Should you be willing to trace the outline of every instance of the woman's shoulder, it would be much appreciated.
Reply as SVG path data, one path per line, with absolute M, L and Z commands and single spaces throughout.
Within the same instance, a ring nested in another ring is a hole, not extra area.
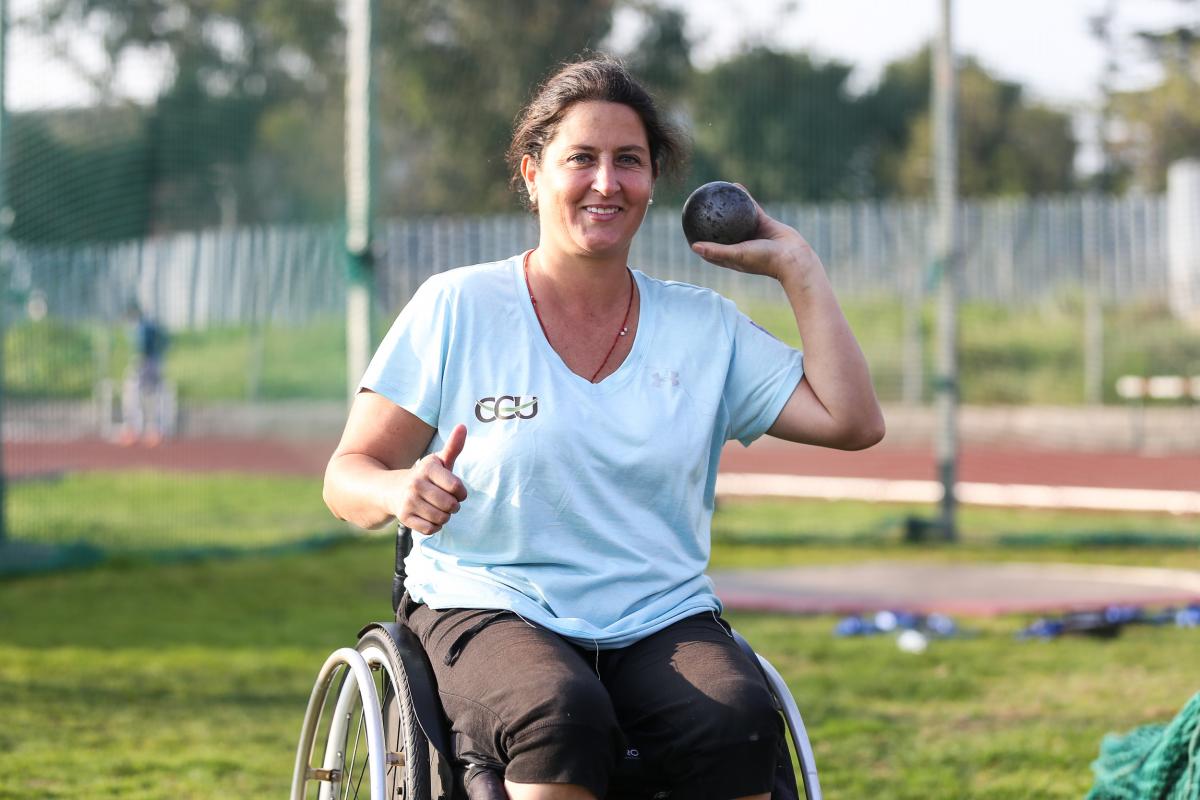
M 486 296 L 511 281 L 515 262 L 520 259 L 520 254 L 513 257 L 466 266 L 455 266 L 448 270 L 434 273 L 421 284 L 418 294 L 428 297 L 451 297 L 462 299 L 466 297 Z
M 521 256 L 514 256 L 506 259 L 447 269 L 430 276 L 421 287 L 428 291 L 458 293 L 492 289 L 499 282 L 511 280 L 515 266 Z
M 670 310 L 697 313 L 707 312 L 717 314 L 724 314 L 737 307 L 732 301 L 710 288 L 680 281 L 655 278 L 639 272 L 642 278 L 642 285 L 649 295 L 652 301 Z

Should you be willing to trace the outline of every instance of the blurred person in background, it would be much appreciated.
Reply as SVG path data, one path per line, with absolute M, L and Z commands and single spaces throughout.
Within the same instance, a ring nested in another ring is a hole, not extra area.
M 161 443 L 166 432 L 166 400 L 163 375 L 163 363 L 170 339 L 162 325 L 145 313 L 138 302 L 134 301 L 127 306 L 125 317 L 130 331 L 131 358 L 124 377 L 121 396 L 122 426 L 118 440 L 120 444 L 127 446 L 140 442 L 149 447 L 154 447 Z
M 512 798 L 593 798 L 607 796 L 618 762 L 632 741 L 650 770 L 688 798 L 767 797 L 772 789 L 782 724 L 759 670 L 734 642 L 706 575 L 718 460 L 726 440 L 749 442 L 763 435 L 849 450 L 879 442 L 885 427 L 863 354 L 840 309 L 820 261 L 798 232 L 760 211 L 756 239 L 733 246 L 697 242 L 693 251 L 715 265 L 779 280 L 792 306 L 805 347 L 803 354 L 777 340 L 712 290 L 652 278 L 627 266 L 630 247 L 650 204 L 656 179 L 682 159 L 684 142 L 621 63 L 602 55 L 566 65 L 543 83 L 517 120 L 508 156 L 516 186 L 540 222 L 537 248 L 498 262 L 451 270 L 428 279 L 402 311 L 367 369 L 326 474 L 324 496 L 334 515 L 368 529 L 396 520 L 417 533 L 398 619 L 417 633 L 430 656 L 460 761 L 472 765 L 467 779 L 499 780 Z

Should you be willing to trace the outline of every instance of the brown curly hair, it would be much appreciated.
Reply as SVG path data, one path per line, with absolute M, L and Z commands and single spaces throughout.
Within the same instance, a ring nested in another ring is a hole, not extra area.
M 540 84 L 529 101 L 517 116 L 506 159 L 510 169 L 510 185 L 531 211 L 536 211 L 536 202 L 530 200 L 521 172 L 521 162 L 527 154 L 540 164 L 544 148 L 553 139 L 567 110 L 576 103 L 591 101 L 611 102 L 626 105 L 637 113 L 646 131 L 654 177 L 676 172 L 687 158 L 687 143 L 680 131 L 664 119 L 651 95 L 629 72 L 619 60 L 606 54 L 587 55 L 563 65 Z

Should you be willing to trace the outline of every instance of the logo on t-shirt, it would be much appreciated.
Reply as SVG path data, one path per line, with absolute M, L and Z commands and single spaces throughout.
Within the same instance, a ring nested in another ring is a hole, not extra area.
M 660 388 L 668 386 L 675 387 L 679 386 L 679 372 L 672 370 L 656 370 L 651 375 L 654 388 Z
M 522 419 L 527 420 L 536 416 L 538 412 L 538 398 L 534 396 L 517 396 L 503 395 L 498 397 L 485 397 L 477 401 L 474 411 L 476 418 L 481 422 L 488 423 L 500 420 Z

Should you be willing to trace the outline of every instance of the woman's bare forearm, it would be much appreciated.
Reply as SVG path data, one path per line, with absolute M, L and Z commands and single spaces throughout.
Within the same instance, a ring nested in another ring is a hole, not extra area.
M 391 501 L 408 470 L 390 470 L 378 460 L 360 453 L 334 454 L 326 468 L 323 492 L 323 498 L 330 511 L 337 517 L 364 529 L 374 529 L 384 526 L 396 517 L 391 507 Z
M 816 255 L 810 253 L 805 256 L 811 262 L 800 268 L 782 271 L 778 277 L 792 308 L 804 350 L 804 374 L 814 395 L 827 414 L 832 446 L 854 449 L 867 447 L 879 441 L 884 434 L 884 423 L 865 356 L 839 305 L 827 276 Z

